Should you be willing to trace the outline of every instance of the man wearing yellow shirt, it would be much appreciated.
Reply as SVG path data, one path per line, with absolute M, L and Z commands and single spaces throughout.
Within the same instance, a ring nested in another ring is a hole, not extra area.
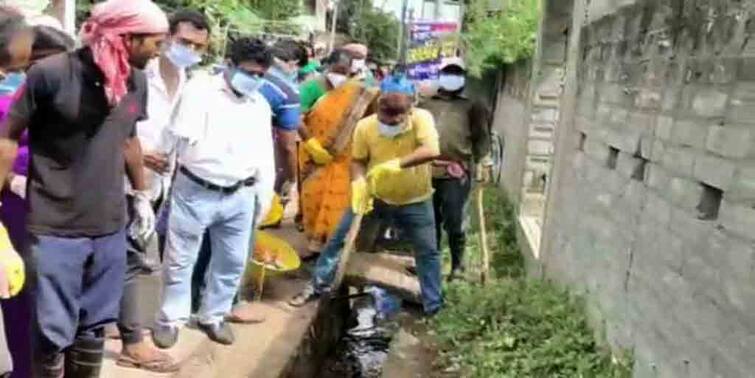
M 442 305 L 440 256 L 437 248 L 432 200 L 431 168 L 428 163 L 439 155 L 439 142 L 432 115 L 425 110 L 413 108 L 414 87 L 404 76 L 394 76 L 386 79 L 381 85 L 378 113 L 360 121 L 355 130 L 353 138 L 351 176 L 351 208 L 346 211 L 337 229 L 325 247 L 316 264 L 312 283 L 301 293 L 291 300 L 290 305 L 300 306 L 329 291 L 345 239 L 355 214 L 368 214 L 384 222 L 391 222 L 401 229 L 413 246 L 421 289 L 424 311 L 428 316 L 437 313 Z

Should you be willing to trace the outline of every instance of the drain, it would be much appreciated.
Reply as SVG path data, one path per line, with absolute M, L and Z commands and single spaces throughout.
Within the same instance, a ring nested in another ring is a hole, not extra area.
M 401 309 L 401 301 L 383 288 L 372 286 L 367 286 L 364 291 L 365 295 L 354 298 L 351 302 L 349 320 L 345 334 L 338 343 L 332 354 L 327 358 L 319 375 L 320 378 L 342 377 L 365 378 L 378 378 L 382 375 L 383 365 L 387 358 L 391 340 L 399 328 L 398 323 L 393 320 L 394 315 Z

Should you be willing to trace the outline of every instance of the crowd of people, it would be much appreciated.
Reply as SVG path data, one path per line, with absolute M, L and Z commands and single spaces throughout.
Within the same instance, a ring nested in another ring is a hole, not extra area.
M 301 257 L 314 260 L 312 280 L 289 304 L 300 307 L 330 291 L 346 235 L 355 217 L 365 217 L 359 245 L 372 246 L 379 232 L 367 231 L 394 227 L 414 248 L 424 313 L 431 317 L 443 308 L 440 241 L 445 230 L 452 256 L 452 280 L 464 274 L 465 208 L 473 180 L 483 180 L 490 161 L 489 117 L 485 107 L 464 97 L 465 71 L 462 59 L 447 59 L 440 68 L 436 95 L 421 98 L 414 84 L 399 70 L 389 75 L 368 65 L 369 47 L 354 42 L 337 48 L 320 62 L 317 49 L 289 39 L 268 43 L 247 35 L 232 39 L 222 65 L 205 70 L 213 32 L 204 13 L 184 8 L 168 16 L 150 0 L 108 0 L 95 5 L 77 37 L 68 36 L 51 17 L 27 18 L 11 7 L 0 7 L 0 179 L 3 189 L 0 210 L 0 338 L 0 377 L 99 377 L 108 325 L 115 323 L 123 345 L 117 365 L 156 372 L 175 372 L 181 366 L 164 350 L 177 344 L 181 327 L 191 323 L 218 344 L 233 344 L 235 335 L 228 323 L 260 323 L 265 321 L 238 292 L 257 228 L 280 225 L 285 205 L 299 209 L 295 220 L 310 242 Z M 143 294 L 139 276 L 160 271 L 162 279 L 161 301 L 151 340 L 145 340 L 139 299 Z

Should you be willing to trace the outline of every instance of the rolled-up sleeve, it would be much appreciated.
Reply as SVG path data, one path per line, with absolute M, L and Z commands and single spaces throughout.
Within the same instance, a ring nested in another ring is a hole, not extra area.
M 297 94 L 290 94 L 282 104 L 276 110 L 274 123 L 277 128 L 287 131 L 297 131 L 301 123 L 301 110 L 300 99 Z

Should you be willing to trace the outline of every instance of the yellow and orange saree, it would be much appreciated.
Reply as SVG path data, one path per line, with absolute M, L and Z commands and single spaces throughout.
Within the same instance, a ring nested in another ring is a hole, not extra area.
M 370 112 L 369 106 L 360 106 L 363 101 L 373 102 L 377 95 L 365 93 L 364 85 L 357 81 L 350 81 L 342 86 L 331 90 L 318 101 L 304 119 L 307 130 L 311 137 L 317 138 L 320 143 L 333 154 L 334 160 L 325 166 L 316 166 L 304 149 L 300 148 L 301 203 L 302 225 L 310 243 L 310 250 L 317 251 L 334 231 L 343 213 L 349 205 L 351 149 L 351 135 L 348 135 L 348 142 L 345 148 L 334 149 L 334 143 L 344 139 L 343 132 L 349 132 L 353 125 L 346 125 L 354 120 L 350 116 L 355 110 L 362 113 L 358 118 L 365 116 Z

